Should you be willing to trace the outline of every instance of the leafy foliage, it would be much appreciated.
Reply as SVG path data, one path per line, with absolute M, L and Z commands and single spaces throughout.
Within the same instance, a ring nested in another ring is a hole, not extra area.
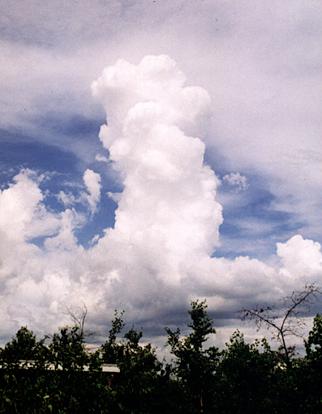
M 168 344 L 170 345 L 172 354 L 177 358 L 175 369 L 175 373 L 180 380 L 186 397 L 191 400 L 191 404 L 188 404 L 187 411 L 190 407 L 191 412 L 203 412 L 208 405 L 209 384 L 211 384 L 217 364 L 218 350 L 214 347 L 210 347 L 205 350 L 203 346 L 210 334 L 215 334 L 215 330 L 212 325 L 212 321 L 207 314 L 207 306 L 205 302 L 196 301 L 191 303 L 191 309 L 189 312 L 191 319 L 191 323 L 187 325 L 191 328 L 191 333 L 184 338 L 180 338 L 180 330 L 173 331 L 167 328 L 168 338 Z
M 305 342 L 306 354 L 298 358 L 290 352 L 288 365 L 281 356 L 281 351 L 272 349 L 265 338 L 248 344 L 240 331 L 236 331 L 222 350 L 212 345 L 215 332 L 205 301 L 193 301 L 189 313 L 188 333 L 183 337 L 180 330 L 166 328 L 168 345 L 174 360 L 170 363 L 158 360 L 156 351 L 151 344 L 142 342 L 143 333 L 132 327 L 122 335 L 125 324 L 122 312 L 115 312 L 106 340 L 95 352 L 90 352 L 86 347 L 84 336 L 84 318 L 74 319 L 75 326 L 61 328 L 51 336 L 39 340 L 27 327 L 20 328 L 16 334 L 0 351 L 0 413 L 64 413 L 151 414 L 155 413 L 180 414 L 198 413 L 237 414 L 280 414 L 295 413 L 316 414 L 322 412 L 322 315 L 315 316 L 313 327 Z M 102 363 L 113 363 L 119 365 L 120 373 L 115 375 L 102 373 Z

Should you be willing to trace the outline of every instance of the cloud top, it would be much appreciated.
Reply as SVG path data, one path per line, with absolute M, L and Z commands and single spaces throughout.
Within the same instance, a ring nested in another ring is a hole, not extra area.
M 102 76 L 92 84 L 93 94 L 100 99 L 107 111 L 107 124 L 102 126 L 100 136 L 104 146 L 109 150 L 110 157 L 123 179 L 124 189 L 118 204 L 114 234 L 123 239 L 127 244 L 130 239 L 135 247 L 147 252 L 152 249 L 162 251 L 165 263 L 169 260 L 175 265 L 173 269 L 167 269 L 167 279 L 175 279 L 180 277 L 177 267 L 189 258 L 211 253 L 218 242 L 219 227 L 222 222 L 222 208 L 216 200 L 217 179 L 212 170 L 203 164 L 205 145 L 199 138 L 188 135 L 192 124 L 195 130 L 203 125 L 198 124 L 209 110 L 210 100 L 208 93 L 200 87 L 185 86 L 185 77 L 174 61 L 167 56 L 147 56 L 136 66 L 122 60 L 104 70 Z M 158 272 L 165 273 L 161 267 Z

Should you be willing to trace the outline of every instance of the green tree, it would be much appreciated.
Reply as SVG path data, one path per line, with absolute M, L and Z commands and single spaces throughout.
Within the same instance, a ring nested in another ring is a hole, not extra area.
M 322 315 L 317 314 L 314 319 L 312 328 L 305 343 L 306 357 L 299 366 L 298 387 L 301 398 L 300 405 L 304 411 L 304 408 L 307 413 L 318 413 L 322 412 L 322 390 L 321 386 L 322 380 Z
M 112 388 L 115 392 L 115 400 L 114 413 L 135 413 L 139 414 L 172 412 L 168 405 L 172 403 L 166 397 L 162 398 L 162 393 L 165 393 L 167 378 L 165 373 L 162 369 L 162 365 L 158 360 L 155 350 L 151 344 L 141 345 L 142 332 L 138 331 L 133 328 L 126 332 L 123 338 L 118 338 L 125 325 L 123 318 L 123 312 L 115 312 L 111 328 L 108 333 L 107 341 L 101 347 L 104 362 L 115 363 L 120 367 L 120 374 L 113 380 Z
M 5 345 L 4 349 L 1 350 L 0 356 L 2 363 L 9 365 L 7 366 L 16 367 L 22 365 L 30 364 L 31 360 L 35 366 L 37 366 L 45 361 L 44 360 L 48 355 L 47 349 L 44 345 L 46 338 L 39 341 L 37 339 L 33 332 L 28 329 L 29 328 L 22 326 L 17 332 L 15 336 L 12 340 Z
M 272 351 L 268 343 L 265 339 L 256 341 L 250 344 L 245 341 L 244 336 L 241 332 L 237 330 L 233 334 L 221 354 L 220 362 L 217 372 L 217 384 L 216 407 L 219 412 L 225 414 L 275 413 L 274 400 L 277 394 L 275 384 L 277 377 L 278 356 L 276 352 Z
M 188 402 L 187 410 L 191 412 L 198 413 L 210 412 L 210 403 L 212 391 L 211 386 L 213 382 L 218 361 L 218 349 L 214 346 L 204 349 L 204 344 L 211 335 L 216 333 L 212 321 L 207 312 L 207 306 L 206 301 L 197 301 L 192 301 L 189 313 L 192 322 L 187 325 L 191 330 L 190 334 L 185 337 L 181 337 L 180 329 L 173 331 L 167 327 L 166 330 L 168 337 L 168 345 L 170 346 L 172 354 L 176 357 L 175 366 L 175 373 L 182 385 Z
M 76 326 L 62 328 L 56 333 L 52 337 L 49 347 L 50 354 L 49 359 L 56 371 L 47 372 L 48 384 L 48 400 L 54 412 L 69 413 L 79 412 L 92 413 L 101 412 L 110 413 L 109 408 L 111 399 L 110 390 L 106 376 L 100 372 L 102 360 L 98 352 L 90 355 L 86 348 L 84 338 L 84 330 L 82 325 L 77 324 Z M 85 366 L 89 367 L 90 372 L 84 370 Z
M 39 374 L 42 373 L 48 357 L 48 350 L 44 343 L 46 338 L 38 341 L 34 333 L 26 327 L 21 327 L 13 338 L 5 346 L 0 353 L 0 363 L 2 367 L 0 374 L 0 412 L 6 413 L 17 412 L 17 413 L 24 412 L 41 412 L 45 394 L 43 377 Z
M 50 360 L 54 365 L 55 369 L 70 370 L 78 371 L 83 369 L 83 368 L 89 361 L 89 357 L 86 351 L 85 347 L 83 334 L 77 325 L 72 327 L 62 327 L 59 332 L 54 334 L 49 346 L 50 356 Z
M 106 341 L 101 347 L 102 356 L 104 363 L 112 363 L 117 364 L 122 357 L 123 351 L 123 346 L 119 343 L 119 339 L 118 337 L 122 331 L 125 325 L 124 318 L 123 320 L 124 311 L 118 312 L 116 309 L 114 312 L 114 317 L 111 323 L 111 327 L 108 332 L 108 336 Z
M 305 346 L 307 354 L 307 357 L 312 360 L 319 361 L 320 361 L 322 365 L 322 315 L 318 314 L 314 318 L 312 330 L 309 333 L 309 335 L 307 341 L 305 341 Z

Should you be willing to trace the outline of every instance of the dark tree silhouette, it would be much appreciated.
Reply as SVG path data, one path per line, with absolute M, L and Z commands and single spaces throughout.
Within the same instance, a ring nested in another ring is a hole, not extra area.
M 211 334 L 215 334 L 215 330 L 211 319 L 208 315 L 206 301 L 192 301 L 190 312 L 191 323 L 187 325 L 191 328 L 191 332 L 187 337 L 180 338 L 180 329 L 173 331 L 167 327 L 166 330 L 168 337 L 168 344 L 171 348 L 171 352 L 177 358 L 176 363 L 176 374 L 180 379 L 187 394 L 192 400 L 192 412 L 203 413 L 207 408 L 205 397 L 210 390 L 209 385 L 214 374 L 218 359 L 218 350 L 215 346 L 204 349 L 204 344 Z

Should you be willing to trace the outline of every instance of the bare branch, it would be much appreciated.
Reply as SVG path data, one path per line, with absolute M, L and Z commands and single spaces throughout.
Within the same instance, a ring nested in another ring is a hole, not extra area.
M 69 307 L 67 307 L 67 313 L 70 317 L 76 327 L 78 327 L 81 335 L 84 336 L 84 331 L 85 321 L 87 316 L 88 310 L 84 302 L 82 306 L 77 308 L 78 309 L 73 309 Z
M 291 295 L 283 299 L 284 306 L 282 309 L 273 311 L 271 307 L 257 307 L 253 309 L 242 309 L 242 320 L 251 320 L 255 322 L 258 330 L 264 325 L 273 332 L 275 338 L 279 341 L 284 352 L 285 361 L 288 366 L 290 363 L 290 354 L 291 348 L 287 346 L 285 340 L 286 336 L 293 336 L 302 337 L 301 332 L 306 323 L 300 317 L 311 308 L 310 307 L 322 292 L 316 284 L 307 284 L 302 291 L 293 291 Z M 278 320 L 282 320 L 279 324 Z

